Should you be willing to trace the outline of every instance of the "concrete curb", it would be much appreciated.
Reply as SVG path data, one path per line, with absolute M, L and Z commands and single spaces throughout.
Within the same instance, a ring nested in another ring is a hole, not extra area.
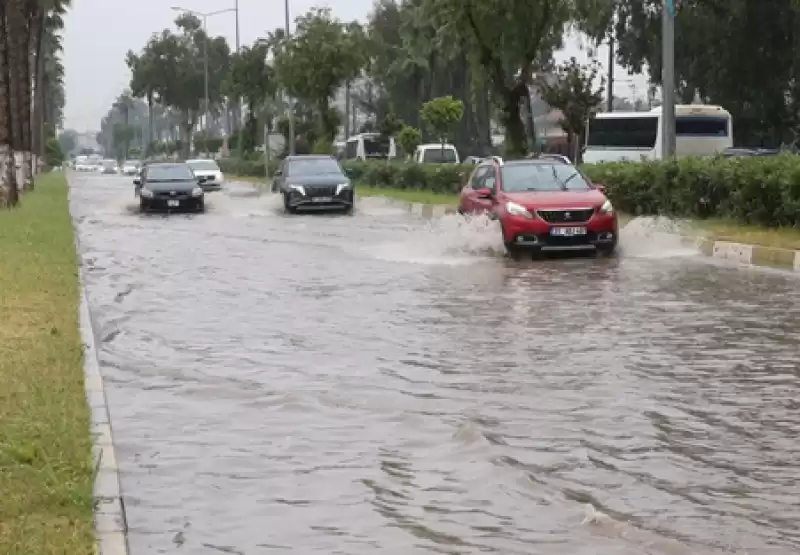
M 685 236 L 682 239 L 684 244 L 698 248 L 703 255 L 713 258 L 733 263 L 740 266 L 772 268 L 800 273 L 800 250 L 795 250 L 744 244 L 726 241 L 716 240 L 709 238 Z
M 420 203 L 410 203 L 402 201 L 398 201 L 406 205 L 411 215 L 414 216 L 429 219 L 434 219 L 443 217 L 446 215 L 457 213 L 457 207 L 449 205 L 435 205 Z
M 76 254 L 79 258 L 79 288 L 80 294 L 79 321 L 84 354 L 84 374 L 86 398 L 91 414 L 91 433 L 93 441 L 93 460 L 95 475 L 93 494 L 95 518 L 96 552 L 100 555 L 128 555 L 127 522 L 121 488 L 118 464 L 115 451 L 110 417 L 104 385 L 97 354 L 96 341 L 88 300 L 86 295 L 83 263 L 80 253 L 78 230 L 73 217 L 73 227 L 75 236 Z

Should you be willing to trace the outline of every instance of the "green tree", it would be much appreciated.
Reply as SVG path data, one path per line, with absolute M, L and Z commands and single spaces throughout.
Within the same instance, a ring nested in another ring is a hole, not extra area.
M 77 140 L 78 134 L 75 130 L 71 129 L 66 129 L 59 133 L 57 139 L 60 146 L 61 152 L 67 154 L 72 153 L 75 149 L 77 145 Z
M 332 125 L 336 118 L 331 117 L 331 99 L 345 82 L 358 76 L 365 62 L 363 32 L 358 24 L 344 24 L 333 16 L 329 8 L 314 8 L 296 20 L 296 32 L 288 39 L 282 38 L 275 45 L 275 68 L 278 79 L 290 95 L 313 106 L 319 130 L 319 138 L 331 143 L 339 130 Z
M 580 161 L 580 151 L 578 147 L 588 119 L 595 113 L 603 100 L 603 88 L 595 89 L 594 83 L 598 77 L 599 69 L 597 63 L 586 66 L 582 65 L 573 57 L 556 67 L 555 71 L 546 77 L 539 78 L 538 83 L 542 98 L 551 107 L 560 111 L 562 115 L 559 124 L 567 135 L 570 152 L 574 160 Z
M 227 94 L 231 97 L 242 97 L 248 105 L 247 124 L 245 130 L 248 135 L 247 143 L 251 149 L 259 142 L 259 132 L 257 122 L 258 111 L 275 98 L 276 84 L 273 68 L 266 62 L 270 48 L 270 43 L 265 40 L 258 40 L 253 46 L 243 46 L 240 52 L 233 55 L 231 63 L 231 72 L 225 87 Z
M 684 0 L 676 18 L 675 60 L 678 99 L 686 104 L 698 96 L 704 102 L 718 104 L 730 111 L 733 117 L 736 143 L 746 145 L 778 146 L 783 142 L 792 143 L 800 130 L 800 58 L 785 53 L 797 51 L 800 44 L 800 33 L 797 29 L 800 5 L 792 0 L 703 0 Z M 617 40 L 619 62 L 634 72 L 648 71 L 652 82 L 660 85 L 662 65 L 659 39 L 661 26 L 661 0 L 618 0 L 614 34 Z
M 463 101 L 454 99 L 451 95 L 437 98 L 431 100 L 422 105 L 420 112 L 421 119 L 426 123 L 442 145 L 442 149 L 444 149 L 444 145 L 449 139 L 456 124 L 462 119 L 464 111 Z
M 407 156 L 411 156 L 415 152 L 417 147 L 422 143 L 422 136 L 420 131 L 414 127 L 405 125 L 399 132 L 396 139 L 397 142 L 403 151 Z
M 178 116 L 183 156 L 188 157 L 189 139 L 204 110 L 204 90 L 205 86 L 204 53 L 207 38 L 209 73 L 208 91 L 210 104 L 217 105 L 223 100 L 223 84 L 227 81 L 230 68 L 230 48 L 223 37 L 206 37 L 198 18 L 189 14 L 181 14 L 175 21 L 178 30 L 177 34 L 166 29 L 152 39 L 138 57 L 130 58 L 134 68 L 140 71 L 132 80 L 132 86 L 139 93 L 149 94 L 160 99 L 163 104 L 175 110 Z M 145 59 L 141 68 L 136 65 Z
M 438 40 L 442 48 L 456 41 L 465 45 L 473 61 L 491 84 L 494 102 L 500 107 L 501 121 L 506 133 L 506 156 L 513 157 L 526 154 L 529 147 L 520 107 L 522 100 L 527 100 L 534 73 L 549 63 L 555 50 L 561 46 L 565 30 L 572 24 L 593 29 L 607 23 L 609 8 L 615 0 L 480 0 L 421 0 L 431 20 L 439 26 Z

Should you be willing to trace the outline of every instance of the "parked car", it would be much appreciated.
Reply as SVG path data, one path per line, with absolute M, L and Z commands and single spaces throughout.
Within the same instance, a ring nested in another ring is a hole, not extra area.
M 272 190 L 282 195 L 286 212 L 292 213 L 302 210 L 342 210 L 349 214 L 353 211 L 355 200 L 354 186 L 337 160 L 333 156 L 317 155 L 296 155 L 285 158 L 273 177 Z
M 193 159 L 186 162 L 198 178 L 202 178 L 200 185 L 206 192 L 220 190 L 223 184 L 224 176 L 217 162 L 213 160 L 203 159 Z
M 475 168 L 460 195 L 459 212 L 463 214 L 487 213 L 500 222 L 504 244 L 509 253 L 514 255 L 526 250 L 534 252 L 551 251 L 593 251 L 607 255 L 614 253 L 618 239 L 618 224 L 617 215 L 602 186 L 594 184 L 573 165 L 560 159 L 546 157 L 503 162 L 500 158 L 487 159 Z
M 139 160 L 125 160 L 122 166 L 121 172 L 125 175 L 133 176 L 138 174 L 141 163 Z
M 165 209 L 169 211 L 190 211 L 201 212 L 205 210 L 203 189 L 199 186 L 198 179 L 186 163 L 149 163 L 141 170 L 141 174 L 134 179 L 135 193 L 140 198 L 140 208 L 143 213 L 153 209 Z
M 417 163 L 431 163 L 460 164 L 460 159 L 459 154 L 455 146 L 447 143 L 443 144 L 434 143 L 432 144 L 422 144 L 417 147 L 413 156 L 413 161 Z

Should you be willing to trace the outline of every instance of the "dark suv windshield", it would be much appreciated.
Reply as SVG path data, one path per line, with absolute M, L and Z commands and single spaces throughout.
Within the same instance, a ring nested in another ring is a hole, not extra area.
M 151 165 L 147 166 L 147 172 L 146 177 L 148 181 L 172 181 L 195 180 L 194 174 L 187 164 L 160 164 L 158 165 Z
M 502 189 L 507 192 L 540 191 L 557 191 L 572 190 L 577 191 L 588 190 L 592 188 L 575 167 L 561 163 L 531 163 L 529 164 L 519 164 L 507 165 L 501 168 L 502 180 Z
M 317 175 L 342 174 L 342 170 L 337 161 L 331 158 L 310 158 L 306 159 L 300 159 L 289 161 L 287 175 L 292 176 Z

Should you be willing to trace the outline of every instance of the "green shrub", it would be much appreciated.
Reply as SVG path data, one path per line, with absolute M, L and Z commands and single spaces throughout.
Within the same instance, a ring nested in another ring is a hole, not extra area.
M 740 223 L 771 227 L 800 227 L 800 157 L 791 154 L 771 157 L 685 158 L 676 160 L 585 165 L 581 168 L 593 181 L 605 185 L 609 196 L 619 210 L 638 215 L 666 215 L 701 219 L 713 217 L 729 219 Z
M 422 190 L 445 194 L 454 194 L 460 191 L 468 175 L 474 170 L 474 166 L 470 165 L 436 164 L 420 164 L 412 162 L 384 161 L 369 161 L 367 162 L 344 162 L 343 165 L 354 182 L 376 187 L 393 188 L 408 190 Z
M 266 174 L 265 167 L 265 163 L 262 156 L 260 160 L 253 160 L 233 158 L 223 158 L 217 161 L 223 173 L 233 175 L 252 177 L 264 177 Z M 274 160 L 270 162 L 269 172 L 269 176 L 273 175 L 278 165 L 278 160 Z
M 729 219 L 740 223 L 772 227 L 800 227 L 800 156 L 783 155 L 774 157 L 686 158 L 669 161 L 627 162 L 582 165 L 582 169 L 592 181 L 604 185 L 610 198 L 618 210 L 636 215 L 662 215 L 701 219 L 713 217 Z M 432 191 L 439 193 L 457 193 L 474 166 L 437 164 L 417 164 L 409 162 L 344 162 L 354 182 L 377 187 Z

